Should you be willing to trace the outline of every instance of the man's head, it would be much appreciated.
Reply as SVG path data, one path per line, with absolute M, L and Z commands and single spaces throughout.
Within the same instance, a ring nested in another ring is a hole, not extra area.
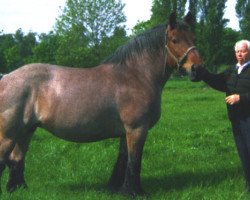
M 235 47 L 235 55 L 237 60 L 240 65 L 242 65 L 249 61 L 250 59 L 250 42 L 247 40 L 241 40 L 237 42 L 236 43 L 234 49 Z

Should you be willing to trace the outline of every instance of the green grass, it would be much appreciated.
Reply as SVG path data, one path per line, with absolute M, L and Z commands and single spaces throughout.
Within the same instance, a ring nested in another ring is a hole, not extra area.
M 148 199 L 191 200 L 230 199 L 239 200 L 250 199 L 244 191 L 244 181 L 240 164 L 233 139 L 230 123 L 227 118 L 226 107 L 224 101 L 224 94 L 215 91 L 207 87 L 202 83 L 193 83 L 181 79 L 179 80 L 170 80 L 165 87 L 162 98 L 162 115 L 160 120 L 154 128 L 150 130 L 144 149 L 141 178 L 143 188 L 147 193 L 147 197 L 137 199 Z M 118 139 L 111 139 L 99 142 L 86 144 L 78 144 L 64 141 L 54 137 L 43 130 L 39 129 L 34 136 L 26 160 L 26 180 L 29 186 L 29 190 L 20 190 L 10 195 L 4 190 L 7 179 L 7 172 L 5 172 L 2 181 L 3 194 L 1 199 L 13 199 L 38 200 L 85 199 L 128 199 L 118 194 L 113 194 L 108 191 L 106 185 L 112 170 L 117 155 Z

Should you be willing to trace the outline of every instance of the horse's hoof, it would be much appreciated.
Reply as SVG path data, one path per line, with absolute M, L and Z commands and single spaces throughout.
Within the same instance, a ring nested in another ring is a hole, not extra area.
M 118 192 L 119 191 L 120 187 L 115 185 L 109 184 L 108 185 L 108 190 L 113 193 Z
M 119 191 L 119 193 L 125 196 L 130 196 L 134 197 L 139 196 L 146 196 L 146 194 L 142 188 L 133 189 L 124 187 L 121 187 Z
M 120 179 L 111 179 L 110 181 L 109 179 L 108 186 L 108 190 L 112 192 L 119 192 L 120 188 L 122 187 L 123 183 Z
M 22 189 L 20 188 L 25 189 L 29 188 L 28 187 L 26 183 L 24 182 L 22 183 L 15 184 L 9 183 L 7 184 L 6 189 L 8 193 L 11 193 L 18 189 Z

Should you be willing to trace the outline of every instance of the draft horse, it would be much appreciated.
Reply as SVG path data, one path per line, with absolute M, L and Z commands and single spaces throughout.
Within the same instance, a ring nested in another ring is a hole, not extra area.
M 189 12 L 182 21 L 176 20 L 176 14 L 173 12 L 170 16 L 168 25 L 160 25 L 133 38 L 98 66 L 93 68 L 74 68 L 45 64 L 29 64 L 19 68 L 12 72 L 3 76 L 0 81 L 0 176 L 5 168 L 9 167 L 9 178 L 6 191 L 11 192 L 20 187 L 26 187 L 24 176 L 25 158 L 31 138 L 37 127 L 45 129 L 54 135 L 65 140 L 83 143 L 118 137 L 120 138 L 120 144 L 118 158 L 109 181 L 109 185 L 111 189 L 132 195 L 144 194 L 140 180 L 141 162 L 143 147 L 149 130 L 160 119 L 162 89 L 175 68 L 180 67 L 190 73 L 194 67 L 202 66 L 202 59 L 194 44 L 194 37 L 189 28 L 193 18 Z

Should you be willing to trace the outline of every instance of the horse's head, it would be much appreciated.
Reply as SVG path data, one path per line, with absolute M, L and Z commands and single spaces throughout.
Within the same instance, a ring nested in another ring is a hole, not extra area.
M 192 72 L 195 68 L 200 67 L 201 67 L 203 62 L 201 57 L 195 45 L 194 40 L 194 36 L 189 27 L 193 22 L 193 18 L 190 12 L 183 18 L 185 19 L 181 22 L 177 22 L 176 15 L 175 13 L 172 13 L 169 18 L 169 24 L 167 25 L 166 32 L 166 55 L 167 53 L 166 65 L 171 66 L 173 66 L 178 69 L 182 68 L 183 69 L 190 75 L 190 79 L 195 82 L 195 80 L 192 76 Z

